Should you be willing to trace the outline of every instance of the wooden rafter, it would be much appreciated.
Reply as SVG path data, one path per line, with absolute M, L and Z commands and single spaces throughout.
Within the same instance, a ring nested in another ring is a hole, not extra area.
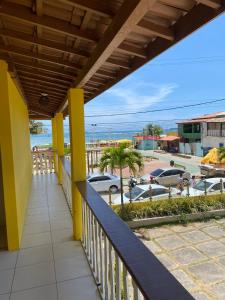
M 219 9 L 221 7 L 222 1 L 220 0 L 197 0 L 197 2 L 205 5 L 214 9 Z
M 66 22 L 57 18 L 52 17 L 48 16 L 38 16 L 32 13 L 29 8 L 13 3 L 3 2 L 0 7 L 0 15 L 5 16 L 11 17 L 24 23 L 41 26 L 43 27 L 62 34 L 70 36 L 74 38 L 75 37 L 91 42 L 97 42 L 98 40 L 94 33 L 89 31 L 79 30 L 76 26 L 70 25 Z

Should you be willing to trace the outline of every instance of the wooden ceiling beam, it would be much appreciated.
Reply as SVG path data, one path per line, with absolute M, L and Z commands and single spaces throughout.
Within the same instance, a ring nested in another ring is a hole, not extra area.
M 20 75 L 19 78 L 20 78 L 26 81 L 26 80 L 31 81 L 38 82 L 46 85 L 47 86 L 57 87 L 63 90 L 66 90 L 70 87 L 68 86 L 62 85 L 57 83 L 53 83 L 46 80 L 43 80 L 37 77 L 38 76 L 34 76 L 30 77 L 29 75 Z
M 61 58 L 55 58 L 51 56 L 42 54 L 35 54 L 28 50 L 9 45 L 8 46 L 1 44 L 0 45 L 0 51 L 15 54 L 20 56 L 27 57 L 33 59 L 37 59 L 37 60 L 49 63 L 56 65 L 67 67 L 74 70 L 78 70 L 82 68 L 82 66 L 76 64 L 63 61 Z
M 123 42 L 123 43 L 119 45 L 119 47 L 115 50 L 123 53 L 125 53 L 136 56 L 143 58 L 146 58 L 147 57 L 145 49 L 136 47 L 137 46 L 129 45 L 127 44 Z
M 94 74 L 101 66 L 111 55 L 116 48 L 121 44 L 126 37 L 131 31 L 134 25 L 136 25 L 145 14 L 148 10 L 150 2 L 154 3 L 154 0 L 134 0 L 132 1 L 126 0 L 122 5 L 119 11 L 106 31 L 103 38 L 99 42 L 85 66 L 81 71 L 74 83 L 74 87 L 82 87 Z
M 197 0 L 197 2 L 205 5 L 214 9 L 218 9 L 220 8 L 222 3 L 221 0 Z
M 61 93 L 64 95 L 68 92 L 65 90 L 63 90 L 57 87 L 53 87 L 36 81 L 35 83 L 34 80 L 30 81 L 26 80 L 21 80 L 21 82 L 22 86 L 27 87 L 27 86 L 30 87 L 34 87 L 34 88 L 36 87 L 41 88 L 43 92 L 47 91 L 51 91 Z
M 62 74 L 60 75 L 46 71 L 46 70 L 39 69 L 33 70 L 36 68 L 30 68 L 27 66 L 25 66 L 17 65 L 17 71 L 20 72 L 24 72 L 28 73 L 32 75 L 32 74 L 44 76 L 49 78 L 58 80 L 63 81 L 67 83 L 69 83 L 71 82 L 71 78 L 68 78 L 62 75 Z
M 43 110 L 45 109 L 40 109 L 40 107 L 36 107 L 36 106 L 29 104 L 28 106 L 28 110 L 30 110 L 36 113 L 43 115 L 43 116 L 52 117 L 52 114 L 50 112 Z
M 96 71 L 96 74 L 103 77 L 111 78 L 115 78 L 116 73 L 114 72 L 107 71 L 105 70 L 100 69 Z
M 41 93 L 39 94 L 40 93 L 35 93 L 35 91 L 26 90 L 26 92 L 25 92 L 27 96 L 33 96 L 38 98 L 39 99 L 41 95 Z M 51 95 L 47 93 L 45 94 L 48 94 L 49 99 L 56 99 L 58 101 L 62 101 L 62 98 L 59 97 L 54 95 L 54 97 L 51 93 Z
M 25 94 L 27 92 L 33 92 L 37 93 L 41 95 L 42 92 L 43 94 L 43 89 L 42 89 L 38 87 L 26 86 L 24 84 L 24 90 Z M 45 88 L 44 92 L 51 96 L 52 96 L 52 95 L 57 97 L 61 99 L 62 101 L 63 99 L 65 95 L 66 94 L 61 94 L 56 92 L 50 91 L 46 89 Z
M 75 49 L 68 47 L 65 46 L 60 43 L 29 35 L 29 34 L 18 32 L 20 31 L 15 31 L 8 29 L 0 29 L 0 36 L 2 36 L 14 39 L 18 41 L 20 41 L 33 45 L 43 46 L 49 49 L 60 52 L 65 53 L 72 55 L 88 58 L 90 54 L 85 51 Z
M 162 26 L 151 22 L 143 19 L 137 25 L 138 28 L 139 26 L 139 32 L 141 33 L 145 32 L 150 33 L 159 37 L 161 37 L 169 40 L 172 41 L 175 39 L 174 33 L 172 29 L 165 27 Z
M 107 4 L 107 1 L 97 0 L 58 0 L 62 3 L 63 3 L 86 10 L 90 11 L 90 12 L 94 13 L 103 17 L 113 17 L 113 12 L 112 12 Z
M 120 60 L 121 59 L 109 58 L 108 58 L 105 63 L 105 64 L 114 66 L 119 67 L 126 69 L 130 69 L 130 65 L 129 62 Z
M 61 20 L 57 18 L 48 16 L 47 15 L 43 16 L 39 16 L 35 14 L 27 7 L 14 3 L 6 2 L 2 2 L 0 8 L 0 15 L 10 17 L 17 20 L 30 24 L 43 27 L 59 33 L 65 35 L 70 36 L 73 38 L 75 37 L 81 39 L 91 42 L 97 42 L 98 40 L 94 32 L 85 30 L 78 29 L 76 26 L 70 24 L 66 21 Z
M 20 69 L 17 70 L 17 71 L 19 75 L 27 75 L 32 77 L 30 78 L 36 78 L 46 80 L 46 82 L 49 82 L 63 84 L 70 85 L 71 83 L 71 81 L 68 81 L 61 79 L 54 78 L 45 74 L 45 75 L 39 73 L 31 72 L 33 71 L 28 71 Z

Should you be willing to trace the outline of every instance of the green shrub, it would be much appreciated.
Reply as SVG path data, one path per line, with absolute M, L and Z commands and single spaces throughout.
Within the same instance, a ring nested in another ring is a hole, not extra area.
M 184 198 L 176 198 L 163 200 L 129 203 L 124 205 L 124 209 L 121 209 L 121 205 L 113 205 L 113 209 L 122 219 L 126 221 L 130 221 L 135 219 L 139 219 L 156 217 L 178 215 L 184 215 L 192 213 L 203 212 L 203 213 L 212 210 L 225 209 L 225 195 L 218 194 L 220 195 L 203 196 Z

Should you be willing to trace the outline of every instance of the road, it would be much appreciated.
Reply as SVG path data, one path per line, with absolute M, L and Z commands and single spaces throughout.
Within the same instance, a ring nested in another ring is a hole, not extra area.
M 197 175 L 200 173 L 199 165 L 201 160 L 201 157 L 193 156 L 191 156 L 191 159 L 184 158 L 172 155 L 173 154 L 167 153 L 159 153 L 152 150 L 146 150 L 144 151 L 140 150 L 141 154 L 145 156 L 152 156 L 157 158 L 161 161 L 169 163 L 172 160 L 174 160 L 174 162 L 181 165 L 185 167 L 187 171 L 188 171 L 192 174 Z

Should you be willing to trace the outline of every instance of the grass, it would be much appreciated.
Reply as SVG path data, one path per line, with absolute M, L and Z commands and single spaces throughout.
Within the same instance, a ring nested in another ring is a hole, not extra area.
M 225 194 L 220 195 L 203 196 L 184 198 L 176 198 L 163 200 L 142 202 L 130 203 L 124 205 L 124 209 L 122 210 L 120 205 L 115 205 L 111 208 L 125 221 L 131 221 L 137 219 L 149 218 L 166 216 L 181 215 L 186 215 L 186 214 L 202 212 L 202 213 L 213 210 L 225 209 Z

